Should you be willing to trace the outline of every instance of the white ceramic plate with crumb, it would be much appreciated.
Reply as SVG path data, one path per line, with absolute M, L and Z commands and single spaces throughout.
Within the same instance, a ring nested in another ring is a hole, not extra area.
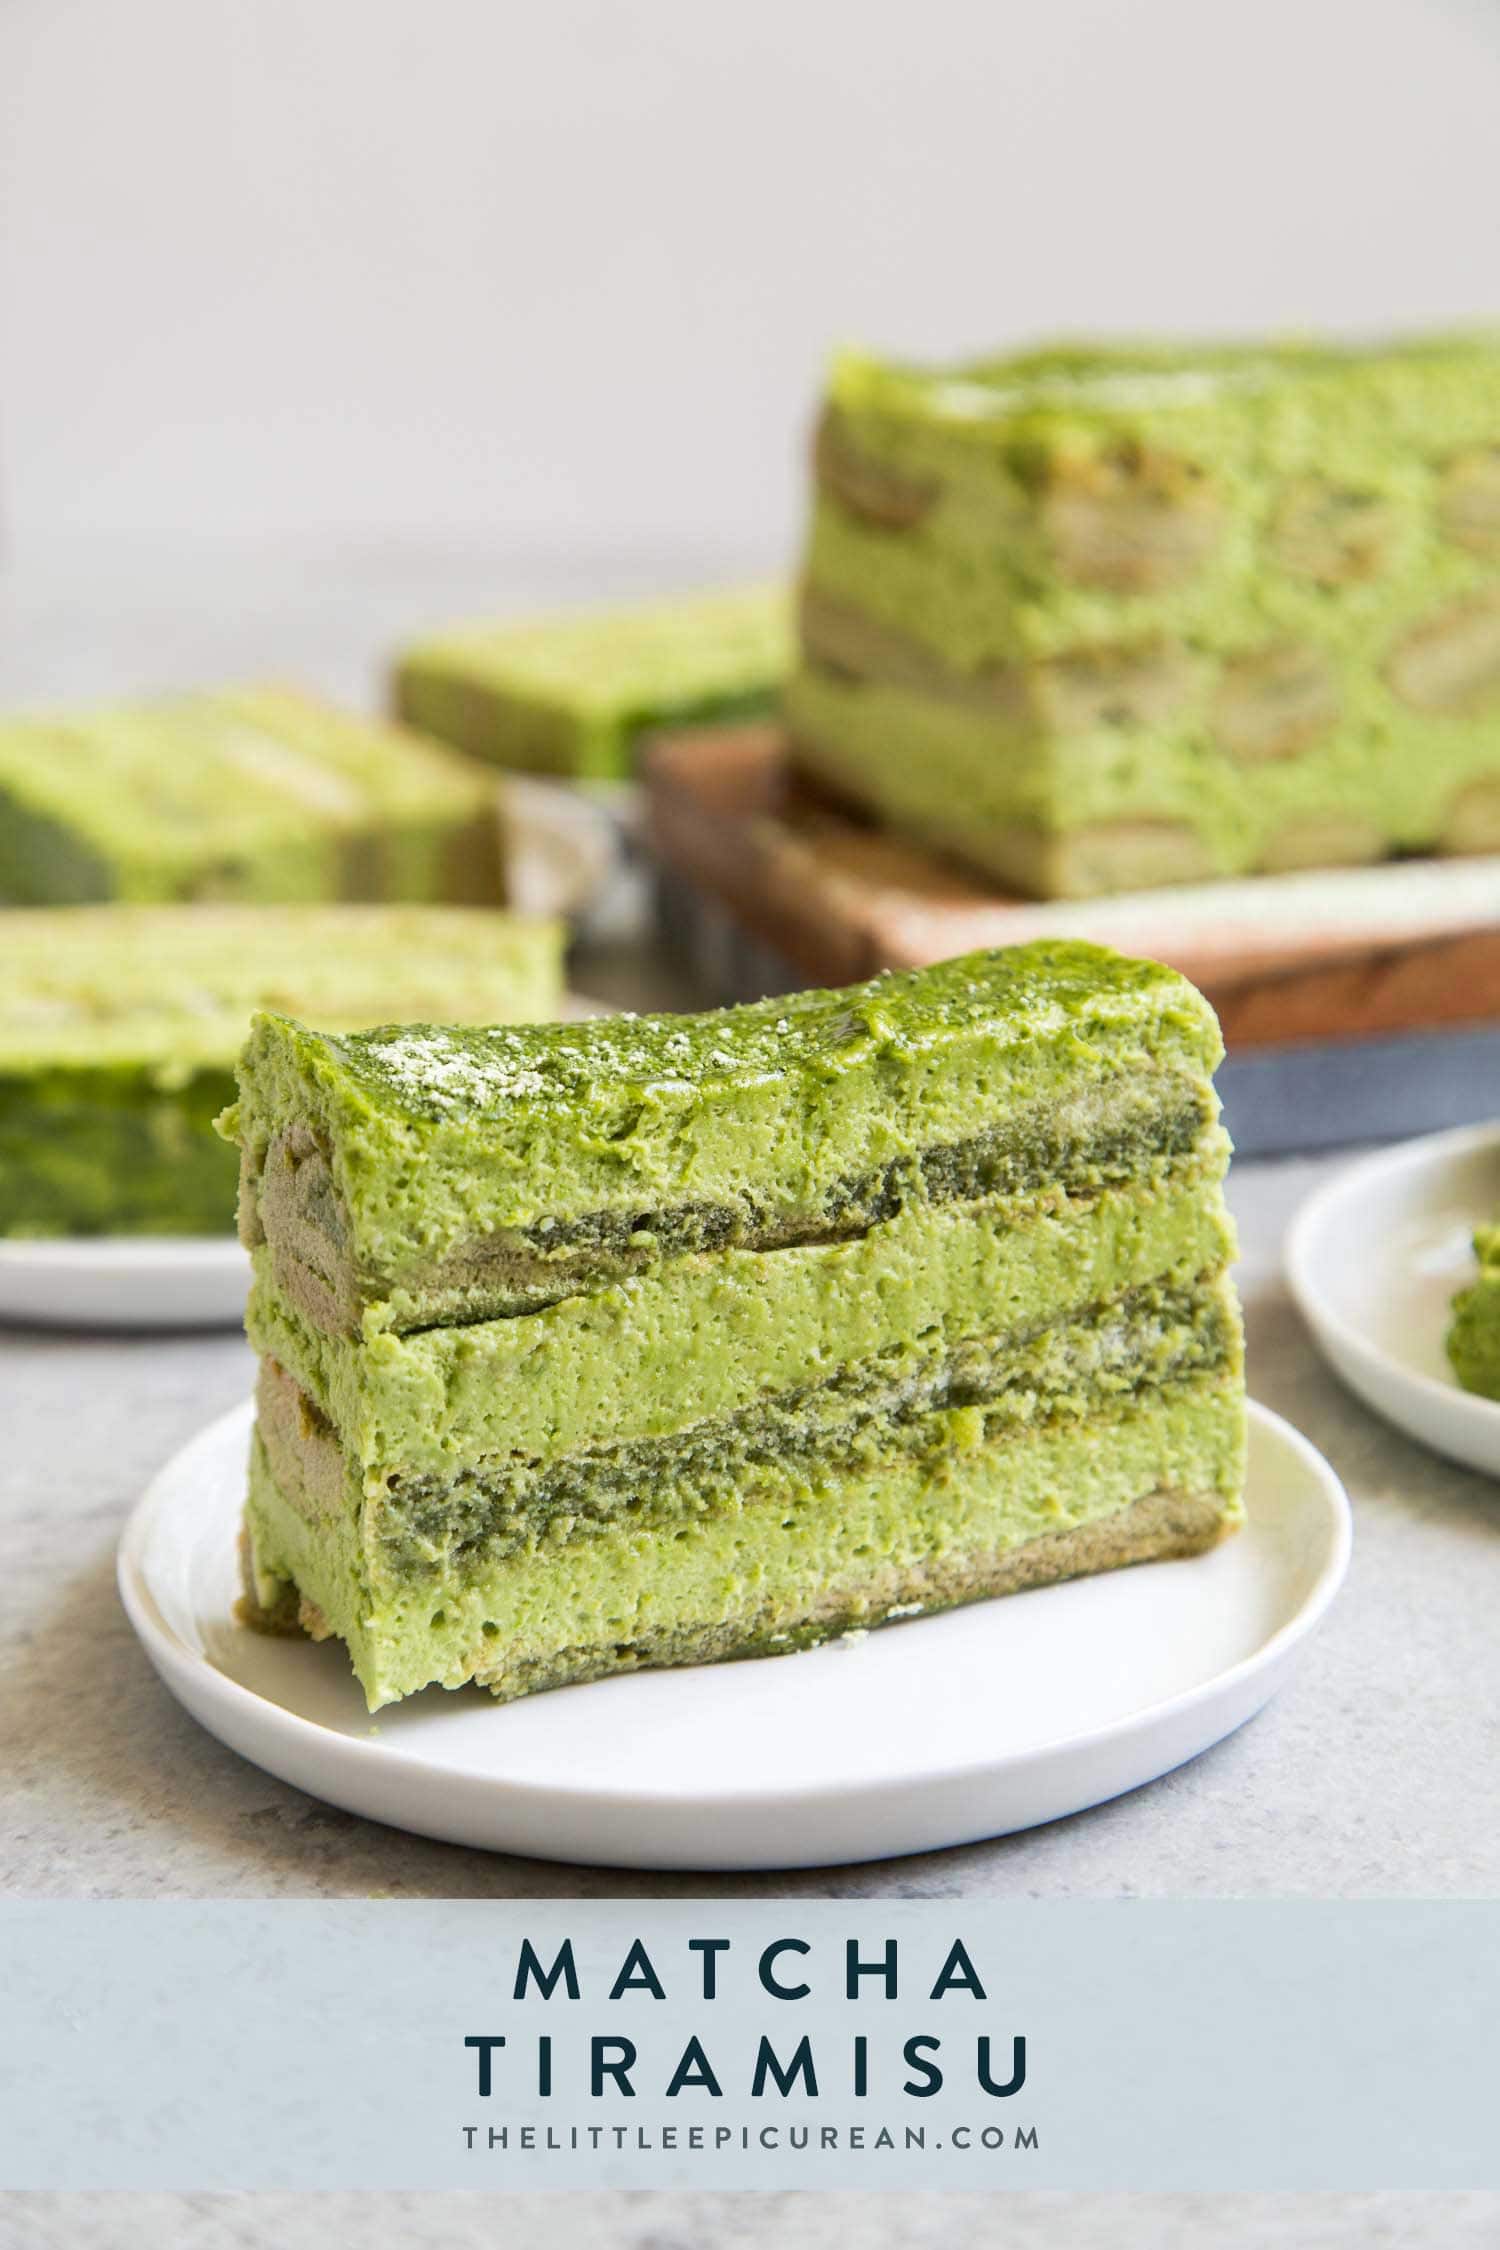
M 1212 1553 L 1008 1596 L 785 1657 L 629 1676 L 497 1706 L 479 1690 L 431 1690 L 370 1718 L 339 1645 L 260 1637 L 235 1622 L 236 1544 L 251 1410 L 246 1405 L 211 1425 L 162 1471 L 135 1510 L 121 1544 L 118 1579 L 130 1619 L 168 1689 L 229 1748 L 313 1795 L 367 1817 L 460 1844 L 580 1863 L 663 1869 L 765 1870 L 849 1862 L 943 1847 L 1051 1821 L 1135 1788 L 1193 1758 L 1253 1716 L 1281 1683 L 1332 1599 L 1347 1565 L 1351 1518 L 1338 1478 L 1304 1438 L 1267 1410 L 1253 1407 L 1247 1527 Z
M 1325 1357 L 1350 1388 L 1379 1415 L 1436 1451 L 1486 1473 L 1500 1476 L 1500 1404 L 1463 1391 L 1448 1365 L 1444 1345 L 1452 1297 L 1476 1272 L 1470 1241 L 1476 1224 L 1500 1217 L 1500 1127 L 1484 1126 L 1429 1136 L 1360 1158 L 1307 1200 L 1288 1236 L 1286 1260 L 1290 1288 Z

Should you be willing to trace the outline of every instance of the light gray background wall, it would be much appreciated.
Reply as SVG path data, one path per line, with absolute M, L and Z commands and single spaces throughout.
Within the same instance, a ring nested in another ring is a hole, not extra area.
M 535 546 L 776 553 L 797 512 L 797 437 L 826 345 L 843 334 L 918 353 L 972 348 L 1061 328 L 1413 322 L 1500 312 L 1500 5 L 1483 0 L 812 0 L 315 0 L 0 0 L 0 524 L 13 563 L 75 541 L 407 535 Z

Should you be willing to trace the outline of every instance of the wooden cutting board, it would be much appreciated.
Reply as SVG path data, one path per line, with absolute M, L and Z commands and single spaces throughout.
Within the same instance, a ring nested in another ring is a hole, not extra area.
M 1199 984 L 1217 1008 L 1232 1050 L 1500 1023 L 1500 858 L 1395 861 L 1370 868 L 1311 871 L 1077 902 L 1040 904 L 1008 895 L 954 863 L 874 828 L 795 777 L 781 729 L 761 723 L 675 736 L 654 746 L 645 760 L 648 823 L 655 850 L 670 875 L 725 910 L 738 926 L 809 983 L 838 984 L 976 949 L 1053 934 L 1083 937 L 1170 962 Z

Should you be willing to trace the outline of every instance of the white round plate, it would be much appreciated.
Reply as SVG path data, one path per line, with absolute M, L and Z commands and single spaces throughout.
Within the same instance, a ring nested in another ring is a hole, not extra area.
M 1349 1504 L 1332 1469 L 1294 1429 L 1263 1408 L 1252 1407 L 1248 1526 L 1211 1554 L 1033 1590 L 782 1657 L 633 1675 L 497 1706 L 479 1690 L 431 1690 L 370 1718 L 338 1644 L 263 1637 L 235 1624 L 236 1546 L 250 1410 L 246 1405 L 207 1428 L 160 1473 L 129 1520 L 119 1555 L 120 1588 L 131 1620 L 167 1687 L 215 1736 L 266 1770 L 344 1809 L 448 1841 L 558 1860 L 639 1868 L 745 1870 L 835 1864 L 937 1848 L 1022 1829 L 1104 1801 L 1181 1765 L 1249 1719 L 1276 1689 L 1342 1580 L 1350 1546 Z
M 1304 1203 L 1287 1238 L 1286 1267 L 1291 1292 L 1330 1365 L 1367 1405 L 1395 1426 L 1446 1456 L 1493 1475 L 1500 1475 L 1500 1404 L 1462 1390 L 1448 1365 L 1444 1344 L 1453 1294 L 1475 1275 L 1471 1238 L 1475 1225 L 1500 1216 L 1500 1127 L 1484 1126 L 1433 1135 L 1380 1151 L 1349 1166 Z
M 233 1234 L 220 1237 L 101 1237 L 73 1239 L 0 1241 L 0 1322 L 63 1327 L 150 1330 L 240 1326 L 251 1272 L 248 1256 Z

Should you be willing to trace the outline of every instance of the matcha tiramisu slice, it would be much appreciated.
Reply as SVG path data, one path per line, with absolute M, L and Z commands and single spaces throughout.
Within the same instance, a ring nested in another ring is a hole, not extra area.
M 475 910 L 409 907 L 96 907 L 9 911 L 0 920 L 6 974 L 0 990 L 0 1237 L 113 1233 L 232 1234 L 235 1208 L 235 1161 L 212 1124 L 233 1093 L 235 1061 L 257 1007 L 284 1007 L 331 1031 L 442 1010 L 460 1022 L 554 1016 L 561 997 L 562 932 L 555 923 Z
M 1408 853 L 1500 851 L 1500 337 L 1457 337 L 1372 346 L 1077 347 L 926 371 L 846 355 L 834 368 L 817 437 L 797 665 L 785 707 L 802 767 L 898 828 L 950 850 L 1022 893 L 1063 897 Z
M 373 1708 L 436 1682 L 478 1681 L 503 1697 L 623 1670 L 787 1649 L 858 1626 L 1069 1575 L 1208 1547 L 1239 1519 L 1244 1394 L 1222 1179 L 1227 1153 L 1210 1078 L 1221 1048 L 1211 1011 L 1172 971 L 1084 946 L 1045 944 L 720 1014 L 470 1033 L 427 1027 L 332 1038 L 268 1016 L 253 1031 L 228 1125 L 242 1147 L 242 1227 L 256 1254 L 249 1329 L 262 1361 L 248 1522 L 254 1604 L 345 1640 Z
M 791 662 L 791 604 L 786 588 L 770 584 L 510 622 L 487 621 L 455 628 L 414 645 L 399 658 L 395 676 L 395 707 L 404 718 L 434 735 L 502 765 L 590 780 L 623 780 L 633 776 L 639 743 L 648 733 L 769 711 Z
M 341 711 L 295 691 L 266 687 L 187 694 L 150 702 L 0 719 L 0 904 L 375 901 L 495 904 L 503 890 L 499 813 L 493 780 L 446 747 L 407 729 Z

